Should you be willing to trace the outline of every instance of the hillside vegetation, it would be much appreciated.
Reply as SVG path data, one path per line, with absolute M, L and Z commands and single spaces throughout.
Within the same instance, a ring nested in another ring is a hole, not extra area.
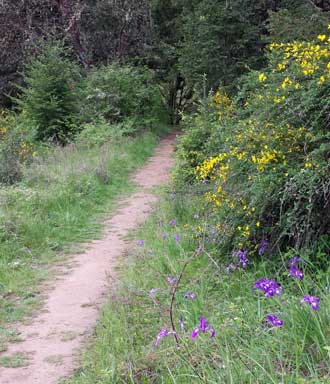
M 10 28 L 4 24 L 6 48 L 22 47 L 22 54 L 6 55 L 0 75 L 5 79 L 0 85 L 6 91 L 0 116 L 0 324 L 20 319 L 37 304 L 40 281 L 49 275 L 49 267 L 75 244 L 96 235 L 100 218 L 112 208 L 116 197 L 130 189 L 128 177 L 152 152 L 159 136 L 168 131 L 170 122 L 180 127 L 172 182 L 162 193 L 162 199 L 153 216 L 138 232 L 136 246 L 121 265 L 116 291 L 103 309 L 95 335 L 83 356 L 81 368 L 67 384 L 160 383 L 286 383 L 330 383 L 330 298 L 329 294 L 330 210 L 330 16 L 329 1 L 286 0 L 278 1 L 214 0 L 128 1 L 120 7 L 116 1 L 73 2 L 64 9 L 54 0 L 53 16 L 42 8 L 38 18 L 35 12 L 35 1 L 26 30 L 31 40 L 21 41 L 19 31 L 13 38 Z M 27 22 L 23 4 L 17 13 L 22 25 Z M 0 18 L 13 12 L 10 3 L 4 2 L 5 9 Z M 50 32 L 49 21 L 52 16 L 54 27 Z M 14 75 L 15 87 L 8 79 Z

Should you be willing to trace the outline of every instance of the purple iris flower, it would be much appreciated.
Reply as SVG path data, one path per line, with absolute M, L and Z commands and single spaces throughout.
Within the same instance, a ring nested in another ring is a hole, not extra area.
M 289 271 L 289 275 L 293 277 L 298 278 L 301 280 L 305 279 L 304 278 L 304 276 L 303 272 L 293 265 L 291 265 Z
M 269 244 L 267 240 L 262 240 L 259 247 L 258 253 L 260 256 L 265 253 L 266 249 L 267 249 Z
M 181 332 L 183 333 L 187 332 L 185 330 L 183 318 L 184 317 L 180 316 L 179 324 L 180 326 Z
M 300 304 L 308 303 L 313 310 L 318 310 L 319 308 L 320 298 L 312 296 L 307 295 L 306 294 L 302 300 L 301 300 Z
M 196 294 L 191 291 L 187 291 L 184 296 L 184 298 L 194 300 L 196 299 Z
M 154 288 L 149 291 L 149 296 L 153 298 L 154 298 L 156 294 L 160 289 L 161 288 Z
M 178 234 L 174 236 L 174 240 L 177 242 L 179 242 L 181 238 L 182 237 Z
M 144 241 L 140 239 L 140 240 L 137 241 L 137 246 L 142 247 L 144 245 Z
M 156 338 L 155 345 L 158 346 L 159 346 L 162 339 L 170 335 L 170 334 L 174 334 L 176 332 L 172 331 L 169 331 L 165 328 L 161 330 L 158 334 Z
M 276 327 L 279 327 L 283 326 L 284 323 L 283 320 L 279 319 L 276 315 L 272 314 L 267 316 L 267 321 L 272 325 Z
M 292 266 L 297 266 L 295 265 L 301 261 L 301 259 L 297 256 L 293 257 L 293 258 L 289 260 L 289 264 L 290 268 Z
M 202 332 L 203 333 L 209 332 L 211 338 L 215 337 L 215 330 L 210 326 L 208 324 L 204 316 L 200 317 L 200 322 L 199 326 L 192 331 L 191 337 L 194 339 Z
M 175 277 L 167 277 L 167 282 L 171 285 L 175 284 L 177 280 Z
M 171 226 L 175 226 L 177 224 L 177 220 L 175 219 L 173 219 L 169 221 L 169 225 Z
M 254 287 L 254 288 L 262 290 L 265 294 L 266 297 L 273 297 L 274 295 L 281 296 L 282 292 L 282 288 L 276 281 L 271 279 L 262 278 L 255 282 Z
M 167 235 L 164 231 L 161 236 L 162 236 L 162 239 L 164 239 L 168 236 Z
M 233 253 L 233 257 L 237 258 L 238 260 L 237 267 L 242 266 L 242 268 L 246 268 L 248 261 L 247 254 L 248 256 L 248 251 L 242 249 Z

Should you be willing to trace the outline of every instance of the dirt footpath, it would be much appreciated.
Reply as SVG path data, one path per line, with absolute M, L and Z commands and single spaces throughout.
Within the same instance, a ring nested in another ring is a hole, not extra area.
M 105 223 L 103 239 L 86 244 L 86 253 L 71 256 L 45 300 L 44 306 L 28 325 L 22 325 L 17 328 L 23 342 L 9 345 L 9 349 L 0 355 L 26 361 L 26 367 L 12 368 L 0 368 L 0 384 L 55 384 L 62 378 L 71 375 L 77 366 L 77 359 L 78 351 L 95 327 L 100 307 L 104 302 L 111 289 L 111 277 L 115 279 L 113 270 L 118 259 L 127 252 L 129 245 L 124 239 L 131 229 L 136 228 L 145 221 L 152 209 L 153 204 L 157 201 L 157 197 L 152 193 L 151 188 L 165 184 L 169 179 L 169 171 L 173 164 L 172 156 L 175 138 L 174 133 L 161 141 L 154 154 L 145 165 L 133 176 L 133 180 L 140 186 L 139 191 L 126 199 L 118 203 L 119 207 L 112 217 Z

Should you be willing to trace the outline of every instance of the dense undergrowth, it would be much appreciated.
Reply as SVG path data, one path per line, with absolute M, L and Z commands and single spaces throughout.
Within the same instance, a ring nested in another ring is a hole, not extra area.
M 330 37 L 321 33 L 314 41 L 270 44 L 268 51 L 268 66 L 258 73 L 254 71 L 240 79 L 240 90 L 236 96 L 230 98 L 223 89 L 202 100 L 195 114 L 184 117 L 185 131 L 179 140 L 173 193 L 169 193 L 153 217 L 140 232 L 136 249 L 123 265 L 121 282 L 116 293 L 104 309 L 93 345 L 84 357 L 82 369 L 68 384 L 115 383 L 329 383 L 329 248 L 329 205 L 329 125 Z

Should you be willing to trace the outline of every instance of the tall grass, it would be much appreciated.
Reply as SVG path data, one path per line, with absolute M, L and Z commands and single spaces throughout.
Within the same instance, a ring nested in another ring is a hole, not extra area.
M 0 323 L 21 319 L 39 300 L 39 282 L 48 277 L 52 263 L 62 259 L 67 251 L 72 250 L 72 245 L 97 236 L 100 232 L 102 215 L 114 208 L 116 199 L 120 195 L 128 193 L 133 187 L 129 180 L 130 173 L 142 164 L 151 154 L 157 142 L 157 136 L 151 133 L 145 133 L 136 138 L 123 138 L 111 141 L 101 147 L 86 148 L 85 146 L 73 145 L 62 148 L 56 148 L 46 155 L 35 159 L 33 163 L 25 169 L 22 183 L 9 187 L 0 187 Z

